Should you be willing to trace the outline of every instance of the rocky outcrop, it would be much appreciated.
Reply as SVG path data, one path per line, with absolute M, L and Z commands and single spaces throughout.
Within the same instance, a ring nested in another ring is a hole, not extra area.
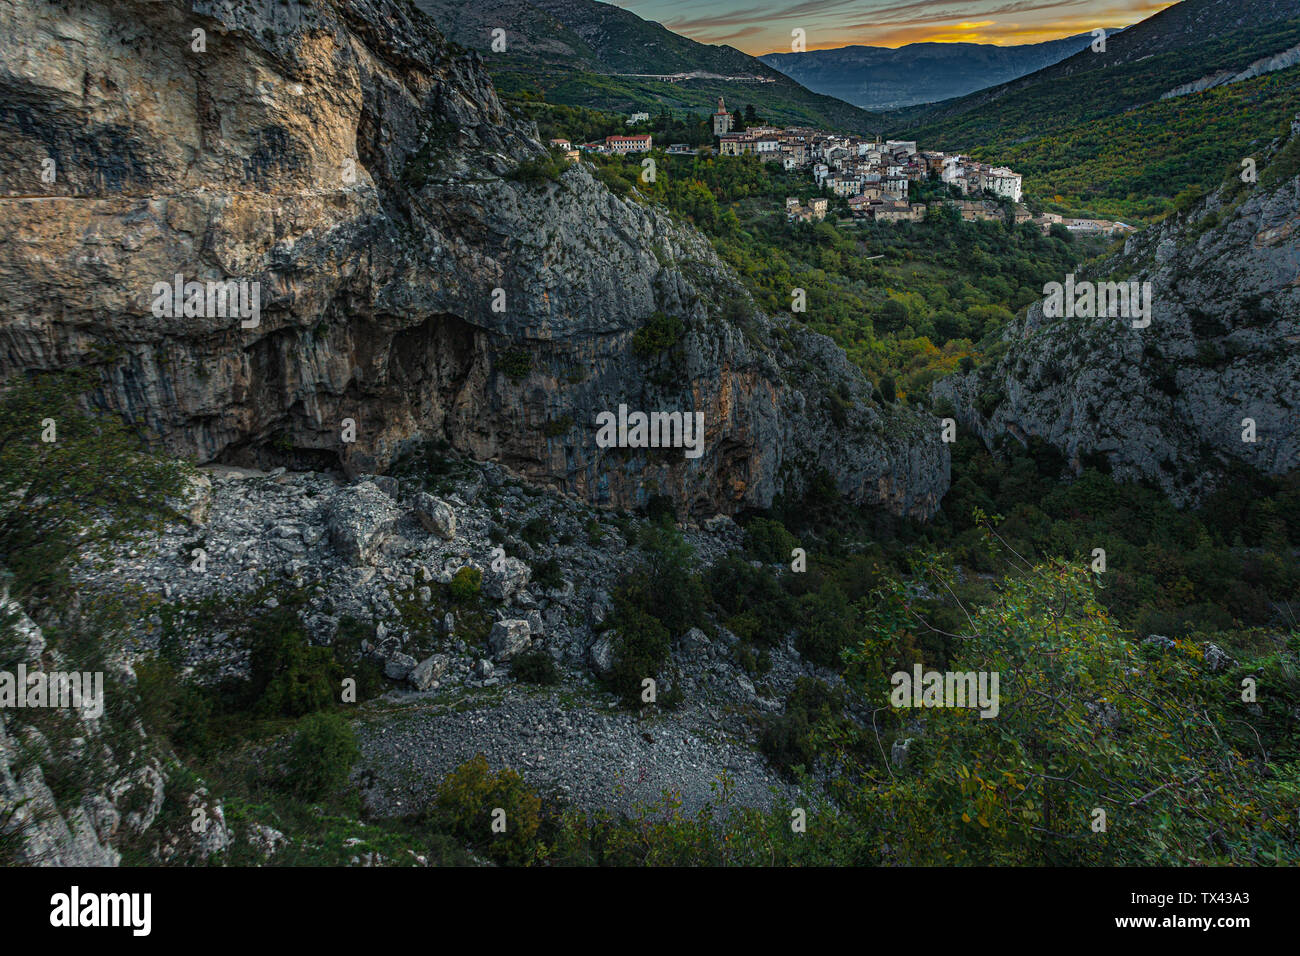
M 1182 84 L 1162 94 L 1161 99 L 1167 99 L 1205 91 L 1216 87 L 1245 81 L 1275 71 L 1285 69 L 1300 63 L 1300 45 L 1296 45 L 1280 52 L 1254 61 L 1244 69 L 1223 70 L 1188 83 Z
M 731 513 L 801 491 L 808 476 L 825 469 L 849 498 L 922 518 L 933 512 L 948 484 L 948 457 L 934 421 L 912 410 L 874 406 L 862 376 L 828 340 L 761 314 L 703 237 L 633 197 L 617 198 L 579 164 L 554 177 L 525 174 L 546 153 L 527 126 L 504 111 L 476 55 L 452 51 L 418 10 L 394 0 L 226 3 L 74 0 L 0 6 L 0 277 L 9 297 L 0 325 L 0 376 L 99 362 L 104 377 L 96 401 L 146 427 L 169 452 L 207 462 L 345 468 L 352 474 L 381 472 L 411 439 L 440 439 L 479 459 L 494 458 L 534 481 L 604 505 L 631 506 L 663 493 L 696 514 Z M 704 454 L 597 447 L 595 416 L 624 402 L 632 409 L 704 413 Z M 660 356 L 637 354 L 632 336 L 658 311 L 683 321 L 681 340 Z M 213 295 L 188 300 L 155 291 L 179 275 L 184 282 L 213 282 Z M 243 312 L 222 304 L 215 283 L 243 293 Z
M 999 359 L 965 376 L 955 376 L 935 385 L 935 397 L 952 402 L 959 418 L 991 444 L 1007 435 L 1023 443 L 1036 436 L 1059 450 L 1077 473 L 1088 463 L 1107 464 L 1120 479 L 1154 481 L 1179 505 L 1200 501 L 1240 465 L 1271 475 L 1285 475 L 1300 466 L 1300 179 L 1289 177 L 1269 186 L 1267 166 L 1259 185 L 1221 189 L 1185 214 L 1175 216 L 1130 238 L 1122 250 L 1083 280 L 1127 279 L 1151 283 L 1153 308 L 1149 326 L 1137 329 L 1129 318 L 1044 318 L 1043 302 L 1036 303 L 1006 332 L 1006 348 Z M 1276 162 L 1293 163 L 1298 144 L 1294 141 Z

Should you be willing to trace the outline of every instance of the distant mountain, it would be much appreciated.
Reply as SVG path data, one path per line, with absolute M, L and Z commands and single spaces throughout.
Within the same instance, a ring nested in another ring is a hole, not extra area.
M 450 41 L 481 52 L 498 88 L 506 94 L 524 90 L 544 93 L 549 102 L 621 112 L 668 109 L 712 112 L 720 95 L 731 109 L 751 104 L 767 119 L 785 123 L 804 123 L 858 132 L 878 132 L 882 119 L 849 103 L 811 91 L 772 67 L 730 46 L 698 43 L 608 3 L 580 0 L 414 0 Z M 504 30 L 505 52 L 492 51 L 493 30 Z M 657 78 L 674 76 L 673 83 Z
M 1081 34 L 1042 43 L 1010 46 L 969 43 L 914 43 L 895 49 L 859 45 L 800 53 L 771 53 L 759 59 L 813 91 L 834 96 L 867 109 L 890 109 L 953 98 L 1011 80 L 1055 64 L 1090 45 L 1092 34 Z
M 903 109 L 891 114 L 890 130 L 934 143 L 937 147 L 960 149 L 1019 142 L 1157 101 L 1166 93 L 1215 77 L 1246 70 L 1261 59 L 1283 53 L 1300 44 L 1300 0 L 1184 0 L 1109 38 L 1104 53 L 1087 48 L 1051 66 L 1014 80 L 955 99 Z

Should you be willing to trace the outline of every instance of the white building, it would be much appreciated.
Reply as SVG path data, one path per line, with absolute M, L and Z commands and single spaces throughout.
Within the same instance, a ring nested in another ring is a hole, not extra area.
M 997 195 L 1010 199 L 1014 202 L 1020 202 L 1022 194 L 1022 176 L 1005 167 L 997 167 L 988 172 L 985 177 L 985 188 Z

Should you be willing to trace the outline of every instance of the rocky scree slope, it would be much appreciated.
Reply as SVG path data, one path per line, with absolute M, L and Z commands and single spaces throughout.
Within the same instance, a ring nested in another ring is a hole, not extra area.
M 108 349 L 98 403 L 148 427 L 171 454 L 247 465 L 345 468 L 352 474 L 382 471 L 410 440 L 440 438 L 478 459 L 495 458 L 534 481 L 603 505 L 632 506 L 659 492 L 701 516 L 767 505 L 777 493 L 798 494 L 807 475 L 825 468 L 849 498 L 919 517 L 931 515 L 948 484 L 948 454 L 933 420 L 909 409 L 873 406 L 865 379 L 828 340 L 762 315 L 701 235 L 631 197 L 617 198 L 578 165 L 553 178 L 517 176 L 521 165 L 547 157 L 532 128 L 504 112 L 477 56 L 452 51 L 418 9 L 392 0 L 340 2 L 71 2 L 3 5 L 0 12 L 0 272 L 9 305 L 0 322 L 0 377 L 86 363 Z M 595 415 L 624 403 L 635 409 L 703 412 L 707 445 L 701 458 L 596 447 Z M 261 321 L 252 329 L 226 317 L 156 318 L 152 288 L 178 274 L 189 280 L 252 280 L 260 284 Z M 656 311 L 681 319 L 681 340 L 657 355 L 637 354 L 632 337 Z M 343 442 L 344 419 L 356 424 L 355 442 Z M 504 290 L 505 311 L 493 311 L 495 289 Z M 40 178 L 53 159 L 54 182 Z
M 1129 238 L 1121 251 L 1078 280 L 1151 282 L 1153 307 L 1150 327 L 1135 329 L 1127 318 L 1044 318 L 1043 300 L 1033 304 L 1004 334 L 1006 349 L 997 360 L 972 372 L 936 383 L 933 394 L 954 404 L 959 418 L 991 445 L 1005 434 L 1024 443 L 1034 435 L 1061 451 L 1077 474 L 1093 456 L 1102 456 L 1119 479 L 1153 481 L 1177 504 L 1195 503 L 1223 484 L 1233 469 L 1243 466 L 1277 477 L 1300 467 L 1300 178 L 1291 176 L 1266 186 L 1268 167 L 1257 187 L 1223 187 L 1194 207 Z M 1291 162 L 1300 143 L 1293 137 L 1276 162 Z M 1243 441 L 1244 419 L 1254 421 L 1255 442 Z
M 639 559 L 631 543 L 642 522 L 532 487 L 497 464 L 461 460 L 433 484 L 421 478 L 362 475 L 350 484 L 324 473 L 263 472 L 212 465 L 192 486 L 185 514 L 103 567 L 86 563 L 78 575 L 87 594 L 127 586 L 157 610 L 142 614 L 124 643 L 130 660 L 164 653 L 193 681 L 207 682 L 248 675 L 249 657 L 240 627 L 282 605 L 294 607 L 312 644 L 347 649 L 382 672 L 382 686 L 354 712 L 363 757 L 355 773 L 372 816 L 402 815 L 424 805 L 445 775 L 481 751 L 493 766 L 516 768 L 539 791 L 589 809 L 630 809 L 675 789 L 692 812 L 710 800 L 718 775 L 730 773 L 740 805 L 764 807 L 793 792 L 757 752 L 762 717 L 777 713 L 801 676 L 840 686 L 843 678 L 799 655 L 793 633 L 779 635 L 770 650 L 770 668 L 757 677 L 742 667 L 738 637 L 719 624 L 674 635 L 671 657 L 655 676 L 661 698 L 680 691 L 680 706 L 623 710 L 604 684 L 617 654 L 613 596 L 617 582 Z M 701 569 L 740 548 L 743 534 L 728 516 L 681 527 Z M 544 689 L 519 678 L 519 656 L 541 652 L 552 659 L 559 683 Z M 450 584 L 465 567 L 481 573 L 482 600 L 458 600 Z M 193 564 L 196 547 L 206 554 L 201 570 Z

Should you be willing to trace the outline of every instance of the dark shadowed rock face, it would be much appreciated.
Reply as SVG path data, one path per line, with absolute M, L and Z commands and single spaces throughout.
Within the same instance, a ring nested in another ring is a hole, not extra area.
M 1077 472 L 1090 460 L 1106 459 L 1117 478 L 1154 481 L 1179 505 L 1200 501 L 1239 466 L 1280 477 L 1300 467 L 1300 179 L 1288 178 L 1276 185 L 1250 187 L 1244 196 L 1221 189 L 1193 209 L 1134 236 L 1089 279 L 1126 278 L 1151 283 L 1152 307 L 1149 327 L 1137 328 L 1127 318 L 1044 318 L 1043 301 L 1031 305 L 1026 316 L 1007 330 L 1008 349 L 996 363 L 936 384 L 935 395 L 952 401 L 960 418 L 990 443 L 1004 434 L 1023 442 L 1034 436 L 1059 449 Z
M 0 323 L 0 375 L 81 364 L 109 348 L 99 402 L 149 427 L 171 453 L 238 464 L 343 465 L 354 474 L 382 471 L 410 440 L 441 439 L 478 458 L 495 458 L 534 481 L 604 504 L 629 507 L 659 492 L 698 514 L 766 506 L 777 493 L 798 493 L 808 475 L 825 468 L 849 497 L 904 514 L 929 516 L 948 485 L 948 455 L 934 420 L 907 410 L 872 406 L 864 378 L 829 341 L 760 314 L 703 237 L 648 206 L 612 195 L 582 166 L 532 183 L 510 178 L 521 162 L 545 155 L 531 128 L 504 112 L 476 55 L 455 54 L 413 7 L 388 0 L 341 3 L 99 2 L 7 5 L 0 14 L 0 278 L 9 298 Z M 598 448 L 595 416 L 624 402 L 632 409 L 702 411 L 706 433 L 704 454 Z M 225 315 L 156 316 L 154 286 L 179 274 L 186 280 L 257 282 L 260 310 L 257 325 Z M 632 336 L 657 310 L 682 319 L 686 332 L 669 354 L 646 358 L 632 348 Z

